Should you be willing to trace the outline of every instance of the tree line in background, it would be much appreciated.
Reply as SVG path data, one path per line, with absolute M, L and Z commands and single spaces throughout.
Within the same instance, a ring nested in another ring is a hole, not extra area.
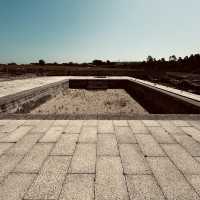
M 94 67 L 111 68 L 132 69 L 141 69 L 149 71 L 155 71 L 153 72 L 160 71 L 178 71 L 182 72 L 199 73 L 200 75 L 200 54 L 193 54 L 189 56 L 185 56 L 184 58 L 180 57 L 177 58 L 175 55 L 170 56 L 168 60 L 164 58 L 158 59 L 158 60 L 151 56 L 147 57 L 146 61 L 140 62 L 123 62 L 117 61 L 119 62 L 114 62 L 107 60 L 108 61 L 98 60 L 99 59 L 94 60 L 90 63 L 80 63 L 82 64 L 72 62 L 59 64 L 57 62 L 51 63 L 47 63 L 43 60 L 42 59 L 40 60 L 36 63 L 31 63 L 27 66 L 35 66 L 33 65 L 40 66 L 72 66 L 77 67 L 75 66 L 82 67 Z M 13 66 L 17 65 L 18 64 L 14 63 L 10 63 L 6 65 Z M 19 66 L 25 66 L 23 65 L 18 65 Z
M 200 73 L 200 54 L 192 54 L 189 56 L 185 56 L 184 58 L 180 57 L 177 58 L 175 55 L 170 56 L 168 60 L 165 60 L 165 58 L 162 58 L 157 60 L 151 56 L 148 56 L 146 61 L 142 62 L 141 66 L 142 65 L 145 66 L 147 68 L 149 67 L 155 70 L 155 69 L 162 70 L 162 69 L 166 70 L 166 69 L 174 71 L 183 71 L 196 73 Z
M 174 55 L 170 56 L 168 61 L 165 60 L 165 58 L 160 58 L 162 59 L 157 60 L 151 56 L 148 56 L 147 59 L 146 63 L 164 63 L 168 62 L 182 64 L 180 63 L 184 63 L 191 64 L 189 63 L 195 64 L 199 64 L 200 62 L 200 54 L 194 54 L 196 55 L 191 54 L 188 58 L 188 56 L 183 57 L 185 58 L 180 57 L 178 58 Z
M 192 54 L 189 56 L 185 56 L 184 58 L 180 57 L 177 58 L 175 55 L 171 55 L 167 61 L 165 58 L 163 58 L 156 60 L 157 59 L 149 55 L 146 60 L 147 61 L 139 62 L 136 63 L 142 63 L 142 64 L 146 63 L 150 63 L 150 64 L 171 62 L 176 63 L 199 63 L 200 61 L 200 54 Z M 124 62 L 116 61 L 118 62 L 113 62 L 109 60 L 105 61 L 96 59 L 97 60 L 94 60 L 90 63 L 83 63 L 81 64 L 86 64 L 103 65 L 108 64 L 121 63 L 125 63 L 130 64 L 135 62 Z M 29 63 L 33 65 L 35 64 L 36 66 L 37 64 L 40 65 L 50 64 L 55 65 L 59 65 L 57 62 L 51 63 L 46 63 L 45 60 L 41 59 L 37 62 L 39 63 Z M 60 65 L 70 65 L 75 64 L 77 65 L 79 63 L 69 62 L 67 63 L 61 63 Z M 17 64 L 13 62 L 11 63 L 7 63 L 10 65 L 17 65 Z

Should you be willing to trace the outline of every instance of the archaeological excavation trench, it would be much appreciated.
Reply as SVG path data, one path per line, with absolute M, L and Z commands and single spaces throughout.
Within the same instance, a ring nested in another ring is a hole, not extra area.
M 0 112 L 4 114 L 17 114 L 40 115 L 80 115 L 84 116 L 91 115 L 95 116 L 102 115 L 113 116 L 118 115 L 123 116 L 161 114 L 200 114 L 200 101 L 197 99 L 188 97 L 175 92 L 168 91 L 150 84 L 145 83 L 132 78 L 126 77 L 117 78 L 111 77 L 92 77 L 88 78 L 84 77 L 66 77 L 66 79 L 52 84 L 50 84 L 12 95 L 6 97 L 0 98 Z

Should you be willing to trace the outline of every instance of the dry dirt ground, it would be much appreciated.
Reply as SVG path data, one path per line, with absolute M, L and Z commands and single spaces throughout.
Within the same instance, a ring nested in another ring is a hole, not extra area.
M 121 89 L 96 90 L 73 89 L 69 89 L 57 95 L 48 101 L 31 111 L 32 114 L 118 114 L 122 113 L 131 114 L 147 114 L 148 112 L 131 97 L 125 90 Z

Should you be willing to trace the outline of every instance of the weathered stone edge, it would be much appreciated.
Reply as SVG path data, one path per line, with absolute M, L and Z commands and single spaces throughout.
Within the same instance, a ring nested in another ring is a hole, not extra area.
M 83 119 L 87 120 L 92 119 L 113 120 L 111 119 L 131 120 L 139 120 L 143 119 L 156 120 L 171 120 L 175 119 L 190 120 L 200 120 L 200 114 L 151 114 L 143 115 L 135 114 L 129 115 L 125 114 L 119 115 L 121 114 L 53 114 L 49 115 L 45 114 L 0 114 L 0 119 L 28 119 L 55 120 L 69 119 L 70 120 L 79 120 Z

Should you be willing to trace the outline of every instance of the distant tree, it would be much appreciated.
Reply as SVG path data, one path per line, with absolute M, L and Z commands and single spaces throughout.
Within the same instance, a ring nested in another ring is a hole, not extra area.
M 105 63 L 101 60 L 95 60 L 91 63 L 95 65 L 101 65 Z
M 163 63 L 166 62 L 165 59 L 166 58 L 161 58 L 161 60 L 159 60 Z
M 195 66 L 200 65 L 200 54 L 195 54 L 194 56 L 192 53 L 188 59 L 188 64 L 190 64 L 192 66 L 197 65 Z
M 106 62 L 108 65 L 111 64 L 110 60 L 107 60 Z
M 194 55 L 192 53 L 189 58 L 194 58 Z
M 200 54 L 195 54 L 195 57 L 198 59 L 200 59 Z
M 45 61 L 41 59 L 40 61 L 39 59 L 39 65 L 45 65 Z
M 18 65 L 16 63 L 12 62 L 13 63 L 8 63 L 8 65 Z
M 183 59 L 180 57 L 178 59 L 179 64 L 180 63 L 181 63 Z
M 200 54 L 196 54 L 194 55 L 195 61 L 196 62 L 200 64 Z
M 169 61 L 171 61 L 176 62 L 177 60 L 176 56 L 174 55 L 173 55 L 169 57 Z
M 147 58 L 147 63 L 151 63 L 155 60 L 154 59 L 153 57 L 149 55 Z
M 182 57 L 179 57 L 178 60 L 182 60 Z

